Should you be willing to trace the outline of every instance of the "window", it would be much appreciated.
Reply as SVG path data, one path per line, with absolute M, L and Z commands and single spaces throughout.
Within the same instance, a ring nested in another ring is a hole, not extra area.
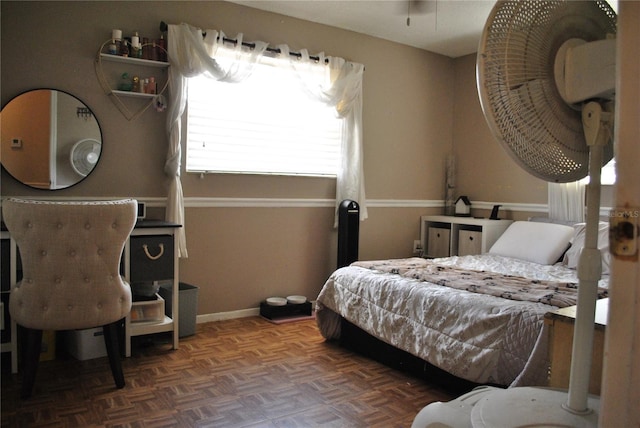
M 186 166 L 187 172 L 210 172 L 289 175 L 322 175 L 335 176 L 339 168 L 342 119 L 338 118 L 334 108 L 308 96 L 299 83 L 299 76 L 289 69 L 288 61 L 270 58 L 269 64 L 257 64 L 250 77 L 239 83 L 222 82 L 202 75 L 188 79 Z M 305 77 L 325 79 L 325 66 L 320 64 Z
M 616 180 L 615 158 L 610 161 L 602 168 L 601 173 L 601 183 L 605 185 L 611 185 L 615 184 Z
M 616 182 L 615 157 L 605 165 L 601 168 L 601 185 L 614 185 Z M 581 180 L 584 184 L 589 184 L 590 180 L 590 176 L 588 175 Z

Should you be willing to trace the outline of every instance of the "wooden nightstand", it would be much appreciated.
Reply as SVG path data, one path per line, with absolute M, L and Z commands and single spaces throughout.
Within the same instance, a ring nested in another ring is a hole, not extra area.
M 567 389 L 569 384 L 574 326 L 576 315 L 576 305 L 547 313 L 545 317 L 545 323 L 550 326 L 550 340 L 549 355 L 551 363 L 549 386 Z M 589 393 L 600 395 L 605 331 L 607 321 L 609 298 L 596 301 L 596 308 L 592 364 L 590 375 Z

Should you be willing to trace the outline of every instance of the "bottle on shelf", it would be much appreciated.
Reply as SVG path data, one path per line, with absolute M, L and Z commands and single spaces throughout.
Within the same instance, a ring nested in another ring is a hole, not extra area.
M 139 54 L 139 42 L 140 44 L 138 33 L 134 31 L 134 35 L 131 38 L 131 45 L 130 56 L 134 58 L 138 58 Z
M 157 88 L 155 78 L 154 76 L 148 78 L 148 82 L 146 88 L 146 93 L 151 94 L 156 94 Z
M 143 59 L 147 59 L 147 60 L 151 59 L 150 56 L 150 52 L 149 39 L 145 37 L 141 39 L 142 60 Z
M 158 49 L 158 60 L 166 62 L 167 60 L 167 55 L 166 50 L 167 48 L 166 41 L 163 34 L 161 34 L 160 39 L 157 40 L 157 44 L 160 49 Z
M 122 40 L 122 31 L 118 29 L 113 29 L 112 31 L 112 35 L 111 42 L 108 47 L 108 53 L 114 55 L 119 55 L 120 53 L 121 46 Z
M 157 43 L 157 40 L 152 40 L 151 45 L 147 50 L 148 54 L 150 60 L 157 61 L 159 60 L 159 51 Z
M 140 80 L 138 76 L 133 76 L 132 81 L 132 87 L 131 91 L 134 92 L 140 92 Z
M 129 79 L 129 74 L 125 72 L 121 76 L 120 82 L 118 86 L 118 90 L 123 91 L 131 91 L 132 89 L 132 82 L 130 78 Z
M 129 49 L 127 40 L 123 40 L 121 41 L 120 50 L 120 56 L 127 57 L 128 57 L 130 52 Z

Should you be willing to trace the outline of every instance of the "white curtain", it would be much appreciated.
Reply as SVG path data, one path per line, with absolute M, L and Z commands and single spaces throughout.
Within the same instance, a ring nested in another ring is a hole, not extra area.
M 216 52 L 223 42 L 224 33 L 207 29 L 205 38 L 202 31 L 187 24 L 168 25 L 168 55 L 171 66 L 169 70 L 169 83 L 170 105 L 167 124 L 170 144 L 164 171 L 171 179 L 168 197 L 167 220 L 182 224 L 179 234 L 179 257 L 187 257 L 182 186 L 180 178 L 181 158 L 181 125 L 186 103 L 186 92 L 187 78 L 205 73 L 215 79 L 230 82 L 240 82 L 249 76 L 254 66 L 264 54 L 268 44 L 260 41 L 250 43 L 256 46 L 250 49 L 242 46 L 243 34 L 236 35 L 235 56 L 237 60 L 225 69 L 215 60 Z M 297 73 L 308 92 L 318 99 L 334 107 L 338 115 L 344 119 L 342 133 L 342 164 L 337 178 L 336 199 L 336 225 L 337 221 L 337 207 L 343 199 L 352 199 L 360 204 L 360 220 L 368 218 L 364 186 L 362 131 L 362 81 L 364 65 L 348 62 L 341 58 L 329 57 L 319 54 L 320 60 L 328 62 L 328 79 L 325 85 L 310 84 L 304 81 L 302 73 Z M 292 58 L 286 45 L 280 45 L 280 55 L 289 60 L 292 69 L 300 71 L 312 64 L 307 51 L 303 50 L 299 59 Z
M 558 220 L 581 222 L 585 222 L 585 189 L 587 185 L 581 180 L 568 183 L 548 183 L 548 195 L 549 217 Z
M 341 156 L 341 165 L 337 176 L 335 225 L 337 226 L 337 209 L 342 200 L 350 199 L 358 202 L 360 207 L 360 221 L 368 218 L 365 193 L 363 167 L 362 116 L 362 85 L 364 66 L 360 64 L 348 62 L 341 58 L 333 57 L 325 57 L 323 53 L 317 55 L 317 61 L 311 59 L 306 49 L 300 50 L 300 57 L 290 55 L 289 47 L 281 44 L 279 48 L 284 59 L 288 58 L 292 69 L 297 71 L 303 87 L 310 95 L 335 108 L 339 117 L 343 118 Z M 303 78 L 312 74 L 303 72 L 308 68 L 324 62 L 328 63 L 328 73 L 326 82 L 319 84 L 315 80 L 311 82 Z

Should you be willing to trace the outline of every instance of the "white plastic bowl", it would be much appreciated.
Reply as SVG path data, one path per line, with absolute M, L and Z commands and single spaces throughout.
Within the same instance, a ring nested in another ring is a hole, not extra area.
M 297 295 L 287 296 L 287 301 L 291 304 L 301 304 L 306 302 L 306 300 L 307 300 L 305 296 Z
M 287 304 L 287 299 L 280 297 L 271 297 L 266 299 L 267 304 L 273 306 L 283 306 Z

